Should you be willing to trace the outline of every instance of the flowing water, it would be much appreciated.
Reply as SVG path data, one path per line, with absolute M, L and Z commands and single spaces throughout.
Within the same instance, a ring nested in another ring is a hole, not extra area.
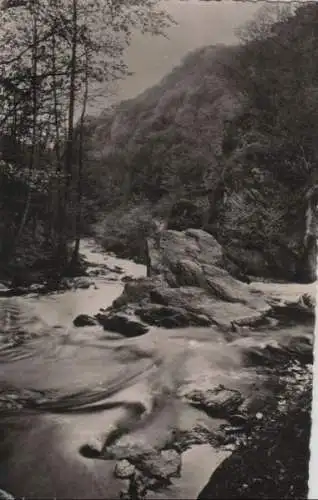
M 215 379 L 215 385 L 223 384 L 227 387 L 237 389 L 248 396 L 263 379 L 255 370 L 244 365 L 244 351 L 248 347 L 261 344 L 271 339 L 264 333 L 230 343 L 226 342 L 222 334 L 213 328 L 192 328 L 173 330 L 153 328 L 145 336 L 129 339 L 106 332 L 100 327 L 74 328 L 71 322 L 78 313 L 92 314 L 109 305 L 124 290 L 120 275 L 115 272 L 95 279 L 96 286 L 43 296 L 32 296 L 1 299 L 0 318 L 3 341 L 0 345 L 0 387 L 9 387 L 13 392 L 33 394 L 34 403 L 32 408 L 6 412 L 0 417 L 0 487 L 18 497 L 43 498 L 116 498 L 122 485 L 113 475 L 114 462 L 107 460 L 86 458 L 79 452 L 84 445 L 101 446 L 118 421 L 126 414 L 129 403 L 140 402 L 151 415 L 154 395 L 173 395 L 183 382 L 208 374 Z M 188 451 L 183 457 L 184 473 L 169 492 L 167 498 L 194 498 L 207 481 L 213 469 L 227 455 L 218 453 L 209 446 L 204 445 Z M 168 397 L 157 414 L 141 429 L 135 431 L 136 437 L 151 445 L 164 444 L 172 428 L 192 426 L 202 415 L 174 398 Z M 125 275 L 144 276 L 146 271 L 144 266 L 112 257 L 95 250 L 92 241 L 85 241 L 82 249 L 88 260 L 96 265 L 120 266 Z M 11 345 L 7 337 L 13 330 L 28 332 L 27 340 L 19 345 Z M 291 332 L 276 332 L 272 334 L 273 341 Z M 204 461 L 209 466 L 200 467 Z

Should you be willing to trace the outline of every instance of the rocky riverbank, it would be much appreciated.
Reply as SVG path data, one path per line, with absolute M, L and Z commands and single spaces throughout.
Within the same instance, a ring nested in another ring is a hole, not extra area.
M 156 327 L 157 335 L 165 336 L 165 329 L 203 328 L 211 338 L 222 335 L 230 349 L 239 351 L 243 361 L 240 367 L 229 369 L 224 383 L 216 383 L 215 374 L 206 367 L 192 364 L 187 378 L 154 397 L 151 411 L 144 408 L 133 416 L 132 421 L 120 423 L 111 438 L 107 440 L 94 452 L 99 458 L 117 460 L 114 475 L 128 482 L 122 493 L 122 498 L 164 498 L 171 493 L 182 472 L 182 455 L 194 446 L 209 446 L 217 452 L 224 452 L 223 459 L 232 454 L 217 471 L 200 495 L 202 499 L 237 491 L 241 498 L 248 498 L 250 493 L 256 491 L 250 484 L 259 484 L 257 496 L 263 487 L 266 492 L 269 477 L 248 476 L 247 466 L 253 458 L 267 470 L 273 470 L 265 464 L 270 463 L 271 450 L 278 450 L 279 446 L 269 448 L 271 429 L 279 443 L 281 432 L 292 432 L 286 424 L 289 414 L 298 414 L 307 395 L 304 411 L 300 417 L 310 425 L 310 406 L 313 356 L 312 349 L 315 301 L 315 285 L 298 287 L 291 291 L 287 284 L 275 285 L 259 283 L 248 284 L 237 279 L 237 270 L 232 270 L 224 258 L 222 248 L 212 236 L 201 230 L 169 231 L 162 232 L 159 238 L 151 238 L 147 240 L 148 258 L 147 278 L 127 279 L 122 295 L 109 307 L 92 316 L 80 315 L 74 321 L 75 326 L 100 324 L 105 330 L 117 332 L 127 337 L 142 336 Z M 169 399 L 192 408 L 198 415 L 187 425 L 175 425 L 151 444 L 143 439 L 142 428 L 155 426 L 164 415 Z M 282 465 L 277 474 L 285 474 L 290 484 L 289 493 L 292 497 L 299 495 L 305 499 L 307 472 L 302 472 L 297 484 L 293 487 L 292 467 L 282 458 Z M 242 472 L 236 471 L 236 479 L 229 483 L 225 482 L 221 470 L 234 467 L 237 459 Z M 281 491 L 278 476 L 272 479 L 274 496 Z M 301 446 L 309 452 L 307 435 L 300 436 Z M 194 340 L 190 348 L 194 357 L 198 343 Z M 264 450 L 269 450 L 269 457 L 265 460 Z M 308 463 L 308 452 L 304 459 Z
M 147 239 L 148 258 L 147 277 L 138 279 L 127 279 L 123 293 L 110 307 L 96 314 L 94 320 L 83 315 L 74 320 L 76 326 L 89 324 L 96 320 L 103 325 L 105 329 L 132 336 L 148 332 L 147 325 L 168 328 L 201 327 L 213 327 L 221 330 L 227 335 L 228 339 L 243 336 L 245 332 L 267 328 L 274 329 L 293 322 L 313 323 L 315 300 L 314 294 L 306 293 L 289 298 L 285 298 L 277 293 L 278 288 L 274 284 L 270 290 L 262 290 L 262 284 L 248 284 L 237 279 L 231 271 L 231 267 L 225 257 L 221 246 L 213 236 L 201 230 L 190 229 L 183 232 L 169 230 L 163 231 L 159 237 Z M 313 291 L 314 286 L 302 288 Z

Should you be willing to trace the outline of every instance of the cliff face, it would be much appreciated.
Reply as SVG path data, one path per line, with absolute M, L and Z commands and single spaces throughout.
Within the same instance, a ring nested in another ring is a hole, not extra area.
M 85 196 L 97 211 L 106 215 L 99 219 L 95 229 L 107 248 L 127 257 L 134 257 L 145 262 L 144 239 L 152 230 L 152 218 L 163 219 L 169 229 L 183 230 L 189 228 L 202 228 L 211 233 L 219 240 L 228 256 L 245 274 L 278 279 L 310 281 L 313 275 L 304 244 L 306 203 L 303 193 L 306 186 L 306 178 L 300 186 L 300 194 L 295 198 L 295 186 L 287 178 L 277 176 L 264 160 L 265 155 L 270 156 L 275 170 L 279 171 L 282 165 L 281 156 L 273 155 L 271 148 L 258 130 L 261 120 L 251 106 L 229 69 L 235 67 L 236 59 L 241 58 L 241 47 L 212 46 L 190 53 L 183 63 L 157 85 L 136 98 L 104 111 L 100 116 L 87 121 L 85 146 L 86 156 Z M 285 155 L 280 143 L 280 155 Z

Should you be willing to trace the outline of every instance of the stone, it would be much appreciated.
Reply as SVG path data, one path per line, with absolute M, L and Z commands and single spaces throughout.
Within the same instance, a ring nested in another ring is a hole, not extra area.
M 128 460 L 124 459 L 119 461 L 115 464 L 114 475 L 118 478 L 123 479 L 127 479 L 134 475 L 136 469 L 134 465 L 131 464 Z
M 289 300 L 271 301 L 271 316 L 284 322 L 289 321 L 293 323 L 302 323 L 307 322 L 314 321 L 315 317 L 315 299 L 308 294 L 303 294 L 305 295 L 301 296 L 296 300 Z
M 270 306 L 265 303 L 262 298 L 257 308 L 258 300 L 252 302 L 253 306 L 236 302 L 226 302 L 212 296 L 205 290 L 198 287 L 184 286 L 177 288 L 170 288 L 166 286 L 156 287 L 150 292 L 151 301 L 165 306 L 180 308 L 195 314 L 201 314 L 209 318 L 212 324 L 217 325 L 226 330 L 232 330 L 232 325 L 233 321 L 237 322 L 240 326 L 249 325 L 253 325 L 263 321 L 266 315 L 270 310 Z
M 207 264 L 222 265 L 223 259 L 222 247 L 213 236 L 200 229 L 189 229 L 185 231 L 166 230 L 161 233 L 159 241 L 157 238 L 147 238 L 148 267 L 148 275 L 151 276 L 159 274 L 165 274 L 170 264 L 185 259 L 202 264 Z
M 174 328 L 192 326 L 212 326 L 221 329 L 226 335 L 227 340 L 247 336 L 250 330 L 261 328 L 276 329 L 283 323 L 291 322 L 299 314 L 309 322 L 313 320 L 314 310 L 312 299 L 305 296 L 291 304 L 275 298 L 271 292 L 256 287 L 236 279 L 226 268 L 222 247 L 211 234 L 199 229 L 188 229 L 184 231 L 163 230 L 155 236 L 147 239 L 148 265 L 148 276 L 126 282 L 122 295 L 115 300 L 108 311 L 111 315 L 129 316 L 135 312 L 146 324 L 167 328 Z M 118 325 L 113 329 L 113 319 L 110 320 L 112 331 L 124 330 L 128 321 L 121 319 L 120 330 Z
M 131 320 L 125 316 L 118 314 L 104 314 L 98 313 L 95 317 L 99 323 L 103 326 L 104 330 L 118 333 L 127 337 L 134 337 L 146 334 L 150 330 L 147 326 L 140 323 L 136 321 Z
M 102 451 L 104 458 L 110 459 L 123 460 L 125 459 L 131 463 L 135 464 L 142 456 L 149 455 L 153 455 L 158 452 L 151 446 L 146 443 L 135 440 L 128 435 L 122 438 Z
M 282 368 L 292 360 L 296 360 L 303 364 L 313 364 L 313 349 L 312 340 L 304 336 L 299 336 L 297 337 L 288 338 L 281 342 L 269 341 L 266 344 L 250 346 L 244 353 L 247 363 L 253 366 L 277 367 Z
M 176 328 L 192 326 L 199 326 L 206 327 L 211 325 L 211 320 L 206 316 L 202 314 L 196 314 L 181 308 L 164 306 L 153 304 L 155 305 L 149 305 L 143 308 L 136 309 L 135 314 L 141 318 L 145 322 L 151 325 L 159 326 L 167 328 Z
M 225 388 L 226 387 L 221 386 L 209 389 L 202 389 L 198 388 L 189 390 L 185 389 L 182 394 L 186 401 L 195 407 L 201 409 L 206 412 L 209 416 L 217 418 L 228 418 L 232 415 L 236 414 L 238 409 L 243 402 L 243 398 L 239 391 Z
M 292 337 L 287 344 L 286 348 L 291 357 L 297 360 L 303 364 L 313 364 L 313 343 L 312 339 L 310 339 L 304 336 L 299 336 L 297 337 Z
M 116 299 L 113 301 L 112 308 L 116 310 L 121 308 L 129 304 L 139 303 L 143 300 L 149 300 L 150 294 L 153 289 L 157 286 L 161 286 L 163 281 L 159 277 L 149 278 L 143 278 L 133 279 L 126 282 L 123 293 Z
M 181 457 L 179 453 L 174 450 L 170 449 L 168 450 L 164 450 L 160 453 L 143 455 L 138 459 L 136 463 L 136 467 L 145 475 L 159 479 L 167 480 L 171 477 L 179 477 L 181 469 Z
M 91 280 L 83 277 L 78 277 L 80 278 L 74 278 L 72 281 L 73 288 L 80 289 L 88 289 L 93 283 Z
M 84 314 L 81 314 L 77 316 L 73 321 L 74 326 L 77 327 L 93 326 L 98 324 L 96 319 L 88 315 Z
M 248 419 L 245 415 L 239 414 L 233 414 L 228 417 L 228 421 L 229 421 L 231 425 L 236 426 L 247 426 L 248 424 Z

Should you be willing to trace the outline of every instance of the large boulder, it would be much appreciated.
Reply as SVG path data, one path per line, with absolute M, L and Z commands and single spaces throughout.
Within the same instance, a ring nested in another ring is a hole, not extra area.
M 253 298 L 248 285 L 236 279 L 224 268 L 225 262 L 222 247 L 213 236 L 200 229 L 189 229 L 182 232 L 178 231 L 166 230 L 162 232 L 160 238 L 148 238 L 147 242 L 148 254 L 148 276 L 155 276 L 161 275 L 170 287 L 174 288 L 184 286 L 197 287 L 206 290 L 208 294 L 225 301 L 246 303 L 251 302 Z
M 189 229 L 185 231 L 163 230 L 147 240 L 148 258 L 148 277 L 127 282 L 122 295 L 114 301 L 112 308 L 114 312 L 128 313 L 134 311 L 145 323 L 170 328 L 192 326 L 208 326 L 213 323 L 223 329 L 235 331 L 235 325 L 247 326 L 254 326 L 265 321 L 270 308 L 261 291 L 255 290 L 249 285 L 238 280 L 229 273 L 224 267 L 226 260 L 223 255 L 222 247 L 213 236 L 200 229 Z
M 175 265 L 182 260 L 189 260 L 198 264 L 213 265 L 222 267 L 223 261 L 223 254 L 221 245 L 217 242 L 213 236 L 200 229 L 188 229 L 184 231 L 164 230 L 159 237 L 151 238 L 147 238 L 148 260 L 148 275 L 151 276 L 159 274 L 167 275 L 169 279 L 169 273 L 171 266 Z
M 288 324 L 298 322 L 313 322 L 315 304 L 310 295 L 283 297 L 275 296 L 271 290 L 242 282 L 230 274 L 224 267 L 225 261 L 221 245 L 209 234 L 199 229 L 190 229 L 183 231 L 163 230 L 147 240 L 148 254 L 148 276 L 127 282 L 121 296 L 113 302 L 106 320 L 108 324 L 113 322 L 109 315 L 117 314 L 124 315 L 135 313 L 146 324 L 171 328 L 193 326 L 207 326 L 214 325 L 228 332 L 241 335 L 245 328 L 274 327 L 278 324 Z M 119 331 L 117 325 L 113 331 Z

